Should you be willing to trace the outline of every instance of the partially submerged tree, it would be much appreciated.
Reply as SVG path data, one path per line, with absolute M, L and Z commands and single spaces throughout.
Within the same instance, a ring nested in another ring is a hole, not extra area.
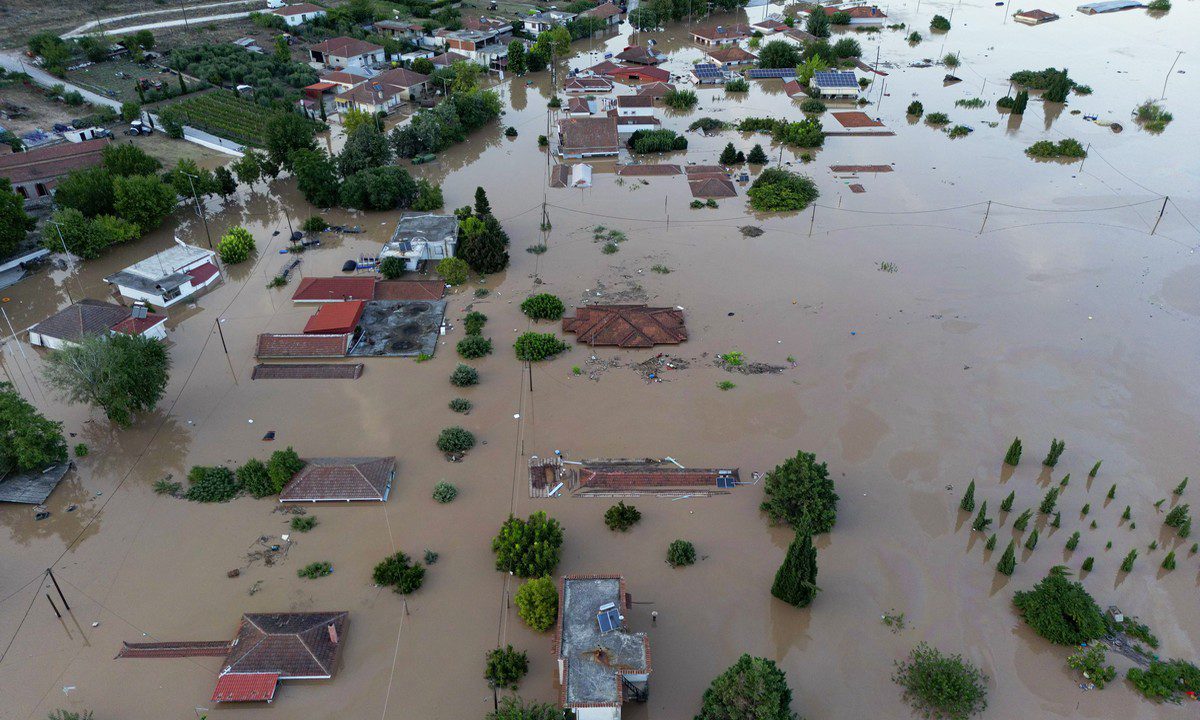
M 515 650 L 511 644 L 488 651 L 485 658 L 485 671 L 484 675 L 490 686 L 497 688 L 515 690 L 518 686 L 520 681 L 528 672 L 528 658 L 525 652 Z
M 1099 607 L 1081 584 L 1068 579 L 1068 570 L 1062 566 L 1054 566 L 1044 579 L 1030 590 L 1015 593 L 1013 602 L 1028 625 L 1039 635 L 1053 643 L 1065 645 L 1076 645 L 1092 641 L 1107 634 L 1107 627 Z
M 796 720 L 797 716 L 791 710 L 792 693 L 787 683 L 786 674 L 771 660 L 743 654 L 731 667 L 714 679 L 703 695 L 701 708 L 694 720 Z
M 802 535 L 798 534 L 790 544 L 783 562 L 777 571 L 771 591 L 772 595 L 796 607 L 805 607 L 809 605 L 819 590 L 815 583 L 818 570 L 816 561 L 817 553 L 812 544 L 811 535 Z
M 559 561 L 564 534 L 558 521 L 547 516 L 544 511 L 536 511 L 526 520 L 511 515 L 502 525 L 498 534 L 492 541 L 492 548 L 496 556 L 496 569 L 509 572 L 523 578 L 534 578 L 552 575 Z
M 815 454 L 799 451 L 796 456 L 785 461 L 767 474 L 764 486 L 765 501 L 760 506 L 773 523 L 787 523 L 801 534 L 818 534 L 830 531 L 836 522 L 838 496 L 834 491 L 834 485 L 825 463 L 817 463 Z
M 974 478 L 970 483 L 960 502 L 960 510 L 967 512 L 973 512 L 975 508 L 975 500 L 974 496 L 975 486 Z
M 972 524 L 972 529 L 978 532 L 984 531 L 992 524 L 993 520 L 987 517 L 987 504 L 985 500 L 980 506 L 979 511 Z
M 374 582 L 381 587 L 390 587 L 398 594 L 409 594 L 419 589 L 423 583 L 426 568 L 419 562 L 413 562 L 409 556 L 401 551 L 387 557 L 375 566 L 372 575 Z
M 1006 454 L 1004 462 L 1012 467 L 1016 467 L 1019 463 L 1022 451 L 1022 445 L 1019 437 L 1014 439 Z
M 959 655 L 944 655 L 934 647 L 922 642 L 913 649 L 905 660 L 897 663 L 893 680 L 904 689 L 904 697 L 917 712 L 929 719 L 966 720 L 987 708 L 987 677 L 974 665 Z
M 529 580 L 520 587 L 513 597 L 514 602 L 517 606 L 519 616 L 530 628 L 542 633 L 554 626 L 557 620 L 558 602 L 558 592 L 554 582 L 549 576 Z
M 170 359 L 163 342 L 138 335 L 115 334 L 110 336 L 86 336 L 74 344 L 53 352 L 47 357 L 44 372 L 47 381 L 71 404 L 84 402 L 102 409 L 110 420 L 123 427 L 131 424 L 135 413 L 152 411 L 166 389 Z
M 43 470 L 51 465 L 67 459 L 67 447 L 62 432 L 62 424 L 44 417 L 6 382 L 0 382 L 0 478 L 10 471 Z
M 1056 439 L 1053 439 L 1049 452 L 1043 462 L 1043 466 L 1054 468 L 1059 458 L 1065 449 L 1065 441 Z
M 1011 540 L 997 565 L 997 571 L 1007 576 L 1011 576 L 1016 567 L 1015 548 L 1015 542 Z

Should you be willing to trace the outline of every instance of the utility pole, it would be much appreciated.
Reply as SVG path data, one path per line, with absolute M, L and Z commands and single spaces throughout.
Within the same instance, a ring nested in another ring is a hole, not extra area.
M 207 223 L 206 214 L 200 201 L 193 182 L 195 176 L 186 172 L 182 172 L 189 180 L 189 185 L 192 190 L 196 206 L 197 213 L 201 216 L 206 233 L 207 242 L 210 249 L 213 249 L 209 227 Z
M 180 5 L 183 16 L 184 23 L 185 27 L 185 32 L 190 32 L 190 28 L 189 28 L 186 10 L 186 6 L 184 4 L 184 0 L 180 0 Z
M 63 594 L 51 568 L 47 568 L 46 573 L 50 578 L 56 590 L 65 609 L 69 612 L 71 609 Z
M 1164 80 L 1164 84 L 1160 100 L 1165 99 L 1165 94 L 1167 83 L 1172 72 L 1181 55 L 1185 52 L 1181 50 L 1182 51 L 1177 51 L 1177 55 L 1175 59 L 1172 63 Z
M 60 242 L 67 258 L 68 265 L 72 275 L 76 280 L 77 286 L 79 281 L 76 275 L 76 268 L 71 255 L 65 243 L 65 240 L 61 231 L 61 224 L 51 219 L 47 222 L 54 225 L 60 238 Z M 73 304 L 74 302 L 69 289 L 69 283 L 64 283 L 64 288 L 67 292 L 69 301 Z M 82 295 L 82 286 L 80 288 L 81 293 Z
M 987 202 L 987 206 L 985 210 L 985 216 L 981 225 L 980 231 L 976 234 L 981 234 L 985 228 L 988 217 L 990 213 L 990 207 L 993 201 L 989 200 Z
M 1088 152 L 1090 151 L 1090 144 L 1089 142 L 1085 149 L 1084 157 L 1081 159 L 1081 163 L 1077 171 L 1078 172 L 1082 171 L 1083 166 L 1086 161 Z
M 36 376 L 33 372 L 33 367 L 30 363 L 26 354 L 23 348 L 23 344 L 17 339 L 17 335 L 9 317 L 5 309 L 0 305 L 0 314 L 2 314 L 10 330 L 11 336 L 25 362 L 30 368 L 34 383 L 40 392 L 41 389 Z M 31 399 L 33 396 L 33 387 L 30 387 Z M 25 384 L 29 385 L 28 379 Z
M 817 205 L 815 201 L 812 206 L 812 213 L 810 217 L 810 226 L 808 236 L 812 237 L 813 227 L 815 223 L 815 213 Z
M 1150 234 L 1154 235 L 1159 223 L 1161 220 L 1165 212 L 1165 209 L 1169 200 L 1169 196 L 1165 196 L 1163 202 L 1162 208 L 1161 208 L 1157 218 Z
M 224 351 L 227 356 L 229 355 L 227 346 L 226 341 L 223 334 L 223 330 L 220 321 L 220 317 L 214 320 L 215 325 L 218 330 L 219 335 Z

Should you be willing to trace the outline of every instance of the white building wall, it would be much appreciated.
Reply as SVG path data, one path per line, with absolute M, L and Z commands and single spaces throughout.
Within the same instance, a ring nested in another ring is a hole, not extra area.
M 618 707 L 613 708 L 607 707 L 599 708 L 575 708 L 575 714 L 576 720 L 620 720 L 621 716 L 621 709 Z
M 284 16 L 284 21 L 288 26 L 295 27 L 311 21 L 326 14 L 324 11 L 315 11 L 313 12 L 296 14 Z
M 618 107 L 618 115 L 624 117 L 653 117 L 655 114 L 653 107 Z
M 63 348 L 65 343 L 62 339 L 49 337 L 37 333 L 29 332 L 29 342 L 32 346 L 39 347 L 44 347 L 53 350 L 59 350 Z
M 144 337 L 165 341 L 167 336 L 165 321 L 142 333 Z

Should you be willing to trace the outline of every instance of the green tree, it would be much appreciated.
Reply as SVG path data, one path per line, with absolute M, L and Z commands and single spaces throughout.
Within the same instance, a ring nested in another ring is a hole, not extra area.
M 467 281 L 469 268 L 468 264 L 461 258 L 455 257 L 441 260 L 436 267 L 436 272 L 448 284 L 452 286 L 461 285 Z
M 612 531 L 616 531 L 625 532 L 641 519 L 641 514 L 634 505 L 626 505 L 623 501 L 619 501 L 618 504 L 612 506 L 607 509 L 604 516 L 605 525 Z
M 46 419 L 8 383 L 0 383 L 0 478 L 10 471 L 42 470 L 53 464 L 67 459 L 67 447 L 62 432 L 62 423 Z
M 444 200 L 442 190 L 440 186 L 425 179 L 419 179 L 417 182 L 417 197 L 412 206 L 412 209 L 418 211 L 433 211 L 441 209 L 444 204 Z
M 237 181 L 234 177 L 233 173 L 225 166 L 219 166 L 213 173 L 214 178 L 216 185 L 216 192 L 225 198 L 232 194 L 236 191 Z
M 146 152 L 141 147 L 128 143 L 110 143 L 103 148 L 101 154 L 103 167 L 113 175 L 127 177 L 138 175 L 151 175 L 163 168 L 161 162 Z
M 731 141 L 724 148 L 719 157 L 719 163 L 722 165 L 732 165 L 736 164 L 737 151 Z
M 805 28 L 807 32 L 819 38 L 827 38 L 831 36 L 830 24 L 829 19 L 824 13 L 823 8 L 818 7 L 809 13 Z
M 1011 576 L 1016 567 L 1015 548 L 1014 541 L 1010 541 L 997 565 L 997 571 L 1007 576 Z
M 478 372 L 473 368 L 464 364 L 459 364 L 452 373 L 450 377 L 451 384 L 457 387 L 464 387 L 476 385 L 479 379 Z
M 690 541 L 680 539 L 676 539 L 669 544 L 666 557 L 667 563 L 672 567 L 690 566 L 694 564 L 696 560 L 696 554 L 694 546 Z
M 948 19 L 940 14 L 933 16 L 930 25 L 931 30 L 945 32 L 951 29 L 951 25 Z
M 1033 551 L 1035 549 L 1039 538 L 1039 530 L 1035 527 L 1028 536 L 1024 544 L 1025 549 Z
M 779 168 L 765 168 L 755 180 L 747 191 L 752 209 L 761 212 L 782 212 L 803 210 L 820 195 L 815 183 L 808 177 Z
M 491 214 L 491 205 L 484 188 L 477 186 L 474 195 L 474 212 L 476 216 L 481 218 Z
M 402 276 L 405 270 L 405 262 L 403 258 L 394 256 L 390 256 L 383 259 L 380 264 L 379 270 L 384 279 L 389 280 L 395 280 Z
M 263 168 L 260 160 L 264 157 L 260 152 L 251 149 L 248 149 L 241 158 L 230 164 L 234 174 L 241 183 L 248 185 L 252 185 L 260 179 L 263 175 Z
M 528 658 L 525 652 L 515 650 L 510 643 L 505 647 L 488 651 L 485 658 L 485 668 L 484 677 L 493 688 L 516 690 L 520 681 L 528 672 Z
M 1012 115 L 1020 116 L 1023 115 L 1028 103 L 1029 94 L 1027 90 L 1020 90 L 1015 97 L 1013 106 L 1011 110 Z
M 1012 506 L 1015 499 L 1015 491 L 1012 491 L 1001 503 L 1000 508 L 1002 512 L 1007 512 L 1011 511 Z
M 265 123 L 264 132 L 265 145 L 268 158 L 276 165 L 288 170 L 292 169 L 292 154 L 298 150 L 316 150 L 314 123 L 293 112 L 278 112 L 271 115 Z
M 767 474 L 764 486 L 765 501 L 760 506 L 773 523 L 787 523 L 801 534 L 818 534 L 830 531 L 836 522 L 838 496 L 834 491 L 834 485 L 825 463 L 818 463 L 814 454 L 801 451 L 794 457 L 788 459 Z
M 457 255 L 478 273 L 487 274 L 498 272 L 508 266 L 510 259 L 507 250 L 509 239 L 499 222 L 492 214 L 488 213 L 481 216 L 465 218 L 460 227 L 460 235 Z
M 1018 531 L 1024 531 L 1027 527 L 1029 520 L 1031 519 L 1033 514 L 1031 509 L 1027 509 L 1020 514 L 1014 522 L 1013 528 Z
M 1019 438 L 1014 438 L 1014 440 L 1007 451 L 1004 462 L 1012 467 L 1016 467 L 1019 463 L 1022 452 L 1022 445 Z
M 703 694 L 701 708 L 694 720 L 797 720 L 797 716 L 791 711 L 792 693 L 787 683 L 786 674 L 771 660 L 743 654 L 731 667 L 715 678 Z
M 537 511 L 524 520 L 511 515 L 502 525 L 499 532 L 492 542 L 492 548 L 496 556 L 496 570 L 510 572 L 521 578 L 537 578 L 552 575 L 559 561 L 564 534 L 558 521 L 549 517 L 542 511 Z
M 1039 512 L 1043 514 L 1052 514 L 1056 505 L 1059 493 L 1059 487 L 1052 487 L 1047 491 L 1040 504 L 1039 508 Z
M 563 710 L 556 705 L 544 703 L 529 703 L 517 696 L 505 696 L 500 699 L 497 709 L 488 712 L 485 720 L 563 720 Z
M 903 688 L 905 698 L 916 711 L 927 718 L 951 720 L 965 720 L 984 711 L 987 706 L 987 677 L 975 666 L 958 655 L 944 655 L 935 648 L 923 642 L 913 649 L 905 661 L 897 662 L 893 680 Z
M 979 511 L 972 524 L 972 529 L 978 532 L 984 532 L 993 521 L 987 517 L 987 504 L 985 500 L 980 506 Z
M 262 498 L 278 493 L 271 479 L 266 464 L 257 459 L 251 459 L 236 470 L 236 479 L 241 486 L 255 498 Z
M 4 258 L 14 253 L 25 239 L 28 232 L 33 229 L 36 223 L 35 219 L 26 214 L 24 210 L 24 199 L 12 189 L 11 182 L 6 178 L 0 178 L 0 258 Z
M 410 594 L 419 589 L 423 583 L 426 568 L 420 563 L 414 562 L 404 552 L 398 552 L 393 555 L 387 557 L 375 566 L 372 575 L 374 582 L 381 587 L 390 587 L 398 594 Z
M 551 333 L 526 332 L 519 336 L 514 344 L 517 359 L 530 362 L 537 362 L 548 359 L 566 350 L 570 347 Z
M 528 317 L 535 320 L 559 320 L 565 312 L 565 304 L 556 296 L 549 293 L 540 293 L 526 298 L 520 305 L 521 311 Z
M 523 75 L 526 71 L 526 56 L 524 43 L 520 40 L 513 40 L 508 47 L 508 70 L 515 75 Z
M 832 47 L 832 53 L 835 58 L 844 59 L 861 57 L 862 52 L 861 47 L 857 40 L 846 37 L 838 40 Z
M 143 235 L 159 227 L 164 219 L 175 207 L 177 200 L 175 189 L 155 177 L 146 175 L 145 176 L 115 177 L 113 181 L 114 199 L 114 210 L 117 216 L 130 222 L 137 226 Z
M 92 218 L 102 214 L 112 214 L 115 201 L 113 174 L 102 165 L 71 172 L 56 184 L 54 199 L 55 205 L 60 208 L 72 208 L 78 210 L 87 218 Z
M 1127 573 L 1132 571 L 1135 562 L 1138 556 L 1138 552 L 1137 549 L 1131 549 L 1121 563 L 1120 570 Z
M 1056 466 L 1058 460 L 1065 448 L 1065 441 L 1061 441 L 1053 438 L 1050 450 L 1043 462 L 1043 465 L 1052 468 Z
M 318 207 L 327 208 L 338 204 L 341 185 L 335 163 L 323 149 L 315 150 L 297 150 L 292 154 L 293 172 L 297 181 L 297 187 L 308 202 Z
M 960 510 L 968 512 L 973 512 L 976 504 L 974 496 L 975 486 L 975 482 L 973 479 L 969 484 L 969 485 L 960 502 Z
M 388 210 L 410 207 L 417 197 L 418 191 L 417 185 L 407 171 L 397 166 L 386 166 L 365 169 L 345 179 L 340 190 L 341 204 L 350 208 L 366 210 Z
M 389 164 L 392 159 L 392 150 L 385 135 L 376 128 L 375 123 L 359 125 L 350 131 L 342 151 L 337 158 L 338 169 L 343 178 L 347 178 L 363 170 L 380 167 Z
M 755 144 L 755 145 L 747 157 L 748 164 L 765 165 L 769 160 L 761 144 Z
M 811 535 L 797 535 L 790 544 L 783 562 L 777 571 L 771 591 L 772 595 L 796 607 L 805 607 L 809 605 L 819 590 L 815 583 L 818 569 L 816 561 L 817 553 L 812 544 Z
M 84 402 L 102 409 L 110 420 L 120 426 L 131 425 L 134 413 L 153 410 L 165 390 L 168 379 L 170 359 L 165 347 L 160 341 L 140 335 L 115 334 L 110 336 L 90 336 L 47 356 L 44 370 L 45 380 L 71 404 Z
M 305 464 L 292 447 L 288 446 L 285 450 L 278 450 L 272 453 L 267 462 L 267 469 L 273 488 L 273 494 L 278 494 L 304 466 Z
M 437 448 L 445 453 L 459 455 L 465 453 L 474 447 L 476 441 L 474 435 L 460 426 L 453 426 L 442 429 L 436 441 Z
M 543 632 L 554 626 L 557 620 L 558 604 L 558 593 L 553 580 L 548 576 L 529 580 L 518 589 L 513 598 L 518 608 L 518 613 L 522 620 L 533 630 Z
M 1076 645 L 1094 640 L 1107 634 L 1107 627 L 1099 607 L 1080 583 L 1069 580 L 1066 568 L 1062 566 L 1054 566 L 1045 578 L 1030 590 L 1015 593 L 1013 602 L 1027 624 L 1039 635 L 1053 643 L 1065 645 Z
M 228 231 L 218 242 L 217 249 L 222 261 L 228 265 L 241 263 L 248 259 L 256 249 L 254 237 L 245 227 L 235 226 Z
M 1185 477 L 1173 490 L 1173 495 L 1181 496 L 1184 492 L 1188 482 L 1189 477 Z

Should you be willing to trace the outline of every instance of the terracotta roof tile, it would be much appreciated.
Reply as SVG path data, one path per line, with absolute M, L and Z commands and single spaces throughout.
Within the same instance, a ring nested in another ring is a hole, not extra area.
M 72 171 L 91 167 L 100 164 L 102 150 L 111 141 L 105 137 L 77 143 L 65 143 L 43 148 L 37 148 L 24 152 L 0 155 L 0 177 L 7 177 L 14 185 L 46 179 L 62 177 Z
M 370 300 L 374 298 L 376 279 L 369 277 L 304 277 L 292 297 L 293 302 L 320 302 L 362 300 Z
M 348 335 L 342 334 L 259 334 L 255 356 L 261 358 L 290 358 L 342 357 L 346 355 L 348 344 Z
M 353 458 L 316 458 L 307 460 L 307 464 L 288 484 L 279 495 L 280 502 L 322 501 L 386 501 L 396 466 L 394 458 L 374 457 L 357 457 Z
M 591 305 L 577 308 L 575 317 L 563 318 L 562 325 L 564 333 L 576 333 L 578 342 L 589 345 L 613 345 L 621 347 L 651 347 L 658 344 L 677 344 L 688 339 L 682 311 L 674 308 L 653 308 L 642 305 Z
M 130 317 L 130 309 L 111 303 L 88 299 L 84 299 L 67 307 L 30 328 L 30 332 L 68 341 L 76 341 L 87 335 L 99 335 L 106 334 L 118 324 Z
M 444 297 L 445 285 L 442 281 L 436 280 L 414 281 L 404 280 L 384 280 L 376 282 L 373 299 L 378 300 L 439 300 Z
M 211 699 L 215 702 L 269 702 L 273 700 L 280 675 L 276 673 L 227 673 L 219 677 Z
M 336 670 L 336 662 L 344 641 L 345 625 L 348 619 L 348 611 L 325 612 L 263 613 L 248 613 L 243 616 L 235 639 L 226 659 L 224 673 L 278 673 L 280 679 L 301 678 L 330 678 Z

